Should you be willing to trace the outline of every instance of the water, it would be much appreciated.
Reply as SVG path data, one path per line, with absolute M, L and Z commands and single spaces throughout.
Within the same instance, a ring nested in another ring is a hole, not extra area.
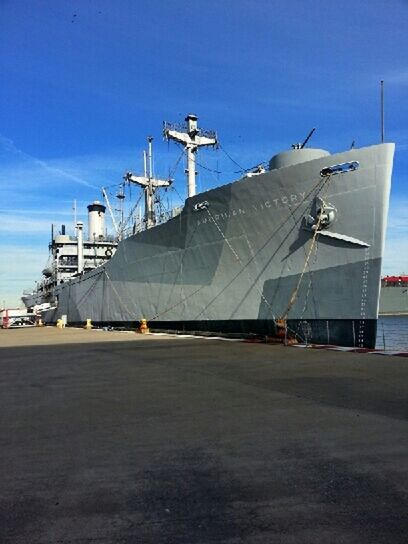
M 378 319 L 376 347 L 378 349 L 384 349 L 384 342 L 386 350 L 399 350 L 408 351 L 408 316 L 383 316 Z

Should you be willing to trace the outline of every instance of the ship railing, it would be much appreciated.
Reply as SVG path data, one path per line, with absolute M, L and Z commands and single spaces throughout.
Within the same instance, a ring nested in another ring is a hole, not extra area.
M 166 222 L 171 219 L 177 216 L 181 213 L 182 209 L 182 207 L 176 207 L 172 209 L 167 211 L 163 211 L 157 218 L 157 224 L 161 224 Z
M 180 132 L 188 132 L 188 125 L 185 123 L 173 123 L 165 121 L 163 124 L 163 131 L 165 132 L 169 130 L 172 130 Z M 207 137 L 213 139 L 217 138 L 216 137 L 216 131 L 212 130 L 198 129 L 198 130 L 197 134 L 201 136 Z
M 386 281 L 382 280 L 381 285 L 383 288 L 392 287 L 408 287 L 408 282 L 406 281 Z
M 183 210 L 183 206 L 176 206 L 171 209 L 166 211 L 162 211 L 162 212 L 156 215 L 156 221 L 155 225 L 157 226 L 165 223 L 171 219 L 176 217 L 181 214 L 182 210 Z M 126 228 L 122 232 L 123 240 L 135 234 L 137 234 L 146 230 L 146 226 L 144 220 L 140 223 L 138 222 L 135 226 Z

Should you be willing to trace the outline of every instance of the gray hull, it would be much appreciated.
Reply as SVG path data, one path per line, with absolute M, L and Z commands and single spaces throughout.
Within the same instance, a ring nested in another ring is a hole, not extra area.
M 380 302 L 379 315 L 408 315 L 408 287 L 398 286 L 388 286 L 381 289 Z
M 240 331 L 268 334 L 274 332 L 276 318 L 287 317 L 288 326 L 303 340 L 325 343 L 374 347 L 380 285 L 380 276 L 387 217 L 394 144 L 383 144 L 325 157 L 270 171 L 252 178 L 246 178 L 187 199 L 183 212 L 172 220 L 122 241 L 115 255 L 106 265 L 56 288 L 57 311 L 47 313 L 46 320 L 53 321 L 65 314 L 70 324 L 79 324 L 90 318 L 96 324 L 123 324 L 135 326 L 141 318 L 147 319 L 150 327 L 181 330 Z M 320 198 L 335 210 L 335 218 L 326 231 L 329 235 L 318 234 L 310 254 L 313 232 L 305 223 L 305 218 L 316 213 Z M 322 168 L 350 161 L 359 161 L 359 169 L 323 179 L 320 175 Z M 208 201 L 208 206 L 195 211 L 195 206 Z

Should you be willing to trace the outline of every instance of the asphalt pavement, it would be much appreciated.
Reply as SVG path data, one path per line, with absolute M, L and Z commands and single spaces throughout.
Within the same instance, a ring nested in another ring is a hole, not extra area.
M 137 543 L 143 544 L 376 543 L 407 543 L 408 535 L 408 359 L 394 357 L 195 338 L 181 338 L 46 327 L 41 329 L 0 330 L 0 543 L 36 544 Z

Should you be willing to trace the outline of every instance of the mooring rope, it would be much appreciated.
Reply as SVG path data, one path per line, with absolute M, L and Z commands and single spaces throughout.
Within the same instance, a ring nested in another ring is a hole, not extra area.
M 316 243 L 319 232 L 320 226 L 322 221 L 324 209 L 324 200 L 322 196 L 322 206 L 317 223 L 314 227 L 314 231 L 309 250 L 306 257 L 302 271 L 299 278 L 296 286 L 292 293 L 287 307 L 285 312 L 282 317 L 282 321 L 286 321 L 289 313 L 294 304 L 298 294 L 300 286 L 311 256 L 314 247 Z M 324 180 L 325 194 L 327 193 L 329 182 L 331 177 L 330 175 Z
M 258 285 L 259 279 L 252 278 L 247 268 L 280 230 L 291 217 L 294 219 L 296 225 L 294 214 L 308 199 L 316 190 L 316 196 L 321 192 L 320 184 L 326 185 L 328 179 L 319 179 L 312 188 L 304 197 L 304 199 L 293 208 L 290 208 L 288 214 L 257 251 L 253 253 L 248 261 L 244 263 L 224 233 L 216 220 L 207 208 L 210 218 L 216 227 L 227 246 L 234 256 L 235 260 L 241 265 L 241 269 L 237 275 L 233 278 L 233 282 L 245 269 L 248 278 L 255 288 L 263 301 L 271 311 L 272 320 L 276 320 L 271 303 L 267 299 Z M 168 306 L 148 319 L 148 321 L 156 320 L 175 308 L 184 303 L 208 286 L 204 284 L 175 303 Z M 106 270 L 105 274 L 112 287 L 112 289 L 120 303 L 131 317 L 132 313 L 122 299 Z M 196 317 L 200 316 L 220 295 L 220 291 Z M 315 240 L 317 236 L 317 230 L 320 225 L 321 219 L 321 214 L 313 237 L 311 249 L 313 248 Z M 176 278 L 179 276 L 186 250 L 188 249 L 186 244 L 183 255 Z M 311 253 L 310 249 L 301 276 L 301 279 L 305 272 Z M 295 300 L 298 288 L 297 287 L 295 297 L 293 294 L 290 300 Z M 195 228 L 189 240 L 191 240 L 196 230 Z M 174 290 L 176 279 L 171 289 Z M 301 286 L 299 279 L 298 286 Z
M 218 293 L 212 299 L 198 315 L 197 317 L 203 313 L 219 296 L 223 290 L 235 280 L 252 262 L 257 256 L 267 245 L 276 234 L 279 233 L 282 228 L 289 219 L 294 217 L 295 212 L 304 204 L 313 192 L 317 190 L 316 195 L 320 192 L 321 188 L 318 187 L 326 182 L 320 178 L 317 182 L 307 194 L 301 202 L 293 209 L 289 208 L 289 213 L 268 238 L 264 244 L 257 250 L 245 264 L 242 261 L 236 253 L 225 237 L 224 238 L 228 246 L 235 255 L 237 261 L 241 263 L 241 269 L 228 284 Z M 261 291 L 263 298 L 266 302 L 267 306 L 271 309 L 272 317 L 275 321 L 275 318 L 272 306 L 266 298 L 262 291 Z M 215 218 L 213 220 L 221 234 L 223 234 L 220 228 L 216 223 Z M 293 228 L 297 225 L 295 218 L 295 224 Z M 211 215 L 207 207 L 207 212 Z

